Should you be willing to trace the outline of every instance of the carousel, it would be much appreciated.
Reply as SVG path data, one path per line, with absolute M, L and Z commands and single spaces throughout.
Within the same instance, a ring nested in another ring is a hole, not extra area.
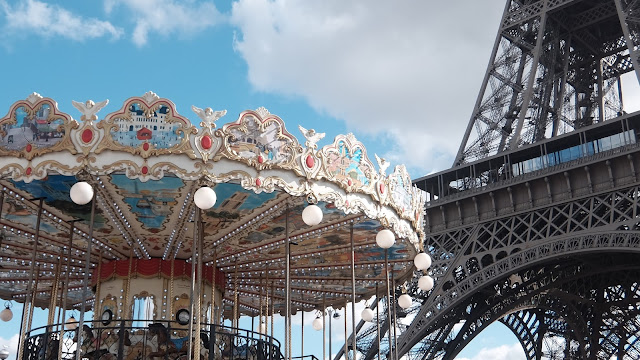
M 298 126 L 305 142 L 301 142 L 286 129 L 283 121 L 263 108 L 242 112 L 236 120 L 219 127 L 217 123 L 227 112 L 192 106 L 200 126 L 192 124 L 171 102 L 151 92 L 126 100 L 120 109 L 99 119 L 98 113 L 109 102 L 72 102 L 79 112 L 79 120 L 59 110 L 56 102 L 35 93 L 13 104 L 0 124 L 0 296 L 7 306 L 0 314 L 2 320 L 21 317 L 17 359 L 291 359 L 291 316 L 299 311 L 318 314 L 312 325 L 325 336 L 326 309 L 346 309 L 350 302 L 355 330 L 354 304 L 364 299 L 392 298 L 403 308 L 411 306 L 411 296 L 394 291 L 417 275 L 421 290 L 430 291 L 434 282 L 427 274 L 431 259 L 422 248 L 425 193 L 415 187 L 402 164 L 387 173 L 389 163 L 375 155 L 377 166 L 369 159 L 365 147 L 350 134 L 337 136 L 333 142 L 319 149 L 318 143 L 326 134 Z M 32 326 L 35 307 L 47 310 L 46 326 Z M 284 317 L 285 338 L 274 338 L 274 316 Z M 253 329 L 239 329 L 239 319 L 245 315 L 258 321 Z M 12 303 L 23 303 L 22 314 L 12 314 Z M 374 319 L 372 309 L 361 312 L 364 320 Z M 356 346 L 350 346 L 351 355 L 355 359 Z

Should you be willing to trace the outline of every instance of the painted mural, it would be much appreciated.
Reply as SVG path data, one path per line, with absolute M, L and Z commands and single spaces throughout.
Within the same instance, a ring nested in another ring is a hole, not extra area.
M 371 173 L 372 168 L 365 154 L 362 147 L 357 145 L 352 147 L 347 144 L 344 140 L 340 140 L 335 144 L 335 148 L 327 148 L 325 152 L 326 160 L 326 168 L 329 173 L 333 175 L 335 179 L 343 181 L 351 185 L 358 186 L 367 186 L 371 183 L 367 175 Z
M 0 146 L 9 150 L 24 150 L 28 143 L 41 148 L 52 147 L 64 137 L 64 120 L 61 118 L 52 118 L 52 112 L 50 104 L 43 104 L 34 111 L 29 111 L 23 106 L 16 108 L 13 118 L 16 122 L 13 124 L 6 123 L 2 125 L 1 131 Z
M 35 180 L 29 183 L 21 182 L 13 182 L 14 186 L 19 189 L 28 192 L 34 198 L 44 197 L 46 204 L 52 207 L 60 209 L 66 214 L 74 218 L 82 219 L 84 223 L 88 225 L 90 219 L 91 205 L 78 205 L 72 202 L 69 195 L 70 189 L 78 180 L 74 176 L 50 175 L 41 180 Z M 106 226 L 104 215 L 100 207 L 96 207 L 94 219 L 94 230 L 98 232 L 107 234 L 111 233 L 112 229 Z M 35 224 L 35 215 L 28 216 L 16 213 L 15 221 L 26 224 Z M 3 213 L 3 217 L 12 218 L 11 210 L 7 213 Z M 55 232 L 56 230 L 50 229 L 49 231 Z M 41 226 L 45 226 L 41 222 Z
M 132 103 L 128 109 L 130 118 L 116 118 L 112 121 L 115 127 L 111 129 L 111 135 L 113 140 L 120 145 L 131 147 L 137 147 L 145 143 L 151 144 L 157 149 L 167 149 L 175 146 L 181 143 L 182 137 L 176 130 L 182 125 L 178 122 L 172 123 L 167 121 L 170 110 L 167 106 L 161 105 L 154 111 L 146 111 L 137 103 Z
M 180 196 L 180 190 L 185 184 L 183 180 L 176 177 L 164 177 L 156 181 L 143 182 L 137 179 L 133 180 L 128 178 L 123 174 L 111 175 L 111 183 L 115 186 L 116 190 L 122 197 L 124 202 L 130 206 L 132 212 L 143 226 L 153 232 L 157 232 L 163 229 L 163 224 L 177 204 L 177 200 Z
M 262 124 L 256 117 L 247 114 L 242 120 L 242 125 L 238 124 L 230 124 L 227 132 L 232 135 L 229 139 L 229 147 L 231 151 L 240 157 L 247 159 L 254 159 L 260 163 L 277 164 L 285 164 L 291 162 L 293 153 L 288 149 L 295 144 L 290 136 L 283 135 L 283 125 L 275 119 L 269 119 Z

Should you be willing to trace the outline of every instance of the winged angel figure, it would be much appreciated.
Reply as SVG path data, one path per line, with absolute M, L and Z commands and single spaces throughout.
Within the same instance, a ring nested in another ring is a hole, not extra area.
M 215 121 L 224 116 L 228 112 L 225 110 L 213 111 L 213 109 L 209 107 L 205 108 L 204 110 L 198 107 L 192 105 L 192 109 L 204 123 L 200 126 L 211 126 L 215 129 Z
M 325 134 L 326 133 L 316 133 L 315 129 L 310 129 L 308 130 L 300 125 L 299 124 L 299 128 L 307 140 L 306 145 L 306 146 L 310 148 L 314 148 L 316 147 L 316 143 L 323 138 L 324 138 Z
M 390 166 L 390 162 L 389 162 L 383 158 L 381 158 L 376 154 L 374 154 L 380 169 L 380 174 L 385 175 L 386 175 L 386 169 Z
M 97 113 L 108 104 L 109 100 L 105 100 L 97 103 L 97 104 L 91 100 L 87 100 L 84 104 L 76 101 L 72 101 L 72 105 L 76 108 L 82 113 L 81 120 L 85 121 L 98 120 Z

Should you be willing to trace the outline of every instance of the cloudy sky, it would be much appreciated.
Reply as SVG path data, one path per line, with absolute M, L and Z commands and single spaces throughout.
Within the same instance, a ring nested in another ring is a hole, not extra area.
M 18 1 L 0 0 L 0 55 L 2 85 L 0 89 L 0 112 L 6 113 L 13 102 L 23 99 L 33 92 L 55 99 L 62 110 L 80 118 L 70 101 L 110 99 L 110 104 L 99 115 L 117 110 L 128 97 L 141 95 L 150 90 L 173 101 L 180 112 L 196 122 L 190 105 L 229 110 L 222 123 L 234 121 L 241 111 L 263 106 L 286 121 L 289 131 L 301 139 L 296 124 L 327 133 L 322 146 L 341 133 L 351 132 L 366 145 L 371 160 L 375 152 L 395 164 L 406 163 L 413 178 L 450 167 L 480 88 L 504 5 L 504 0 L 407 1 L 353 0 L 294 1 L 240 0 L 236 1 L 118 0 L 91 1 L 69 0 L 62 2 L 31 0 Z M 462 356 L 468 359 L 525 359 L 515 340 L 497 329 L 474 341 Z M 10 327 L 0 327 L 0 345 L 8 343 L 17 330 Z M 20 317 L 17 305 L 13 311 Z

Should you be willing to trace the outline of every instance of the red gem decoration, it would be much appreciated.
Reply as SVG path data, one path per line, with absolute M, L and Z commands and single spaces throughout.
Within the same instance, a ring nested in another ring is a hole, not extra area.
M 380 183 L 379 185 L 380 193 L 384 193 L 385 189 L 385 187 L 384 183 Z
M 206 135 L 207 136 L 203 136 L 201 140 L 201 145 L 203 149 L 207 150 L 211 148 L 213 144 L 213 142 L 210 136 Z
M 27 144 L 25 149 L 26 149 L 27 152 L 31 152 L 32 150 L 32 146 L 31 144 Z
M 148 168 L 147 166 L 143 166 L 141 170 L 142 174 L 147 174 L 148 172 Z
M 143 145 L 143 149 L 144 151 L 148 151 L 149 149 L 149 143 L 144 143 Z
M 90 129 L 85 129 L 82 133 L 81 138 L 84 143 L 90 143 L 93 137 L 93 131 Z
M 256 186 L 261 186 L 262 182 L 260 178 L 257 178 L 255 182 L 256 184 Z
M 31 175 L 32 171 L 32 168 L 30 167 L 29 166 L 26 170 L 26 175 Z
M 349 178 L 347 183 L 349 187 L 350 186 L 352 185 L 352 180 L 350 179 Z
M 309 168 L 313 168 L 315 162 L 314 158 L 310 155 L 308 155 L 305 160 L 306 166 Z
M 257 159 L 258 163 L 262 164 L 264 160 L 262 156 L 260 154 Z

